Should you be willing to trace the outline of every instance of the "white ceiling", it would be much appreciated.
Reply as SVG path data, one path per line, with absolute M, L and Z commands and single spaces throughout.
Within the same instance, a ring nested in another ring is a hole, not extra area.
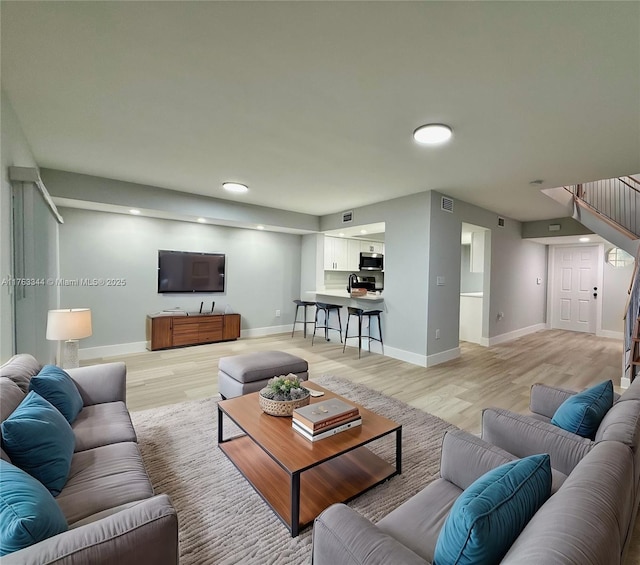
M 2 83 L 40 166 L 89 174 L 319 215 L 432 189 L 519 220 L 548 219 L 562 214 L 562 208 L 538 189 L 635 173 L 640 170 L 640 2 L 255 2 L 1 2 Z M 443 121 L 455 130 L 450 144 L 435 149 L 415 145 L 410 134 L 418 125 Z M 251 192 L 241 196 L 224 194 L 219 185 L 228 179 L 248 184 Z M 543 179 L 542 186 L 529 185 L 533 179 Z

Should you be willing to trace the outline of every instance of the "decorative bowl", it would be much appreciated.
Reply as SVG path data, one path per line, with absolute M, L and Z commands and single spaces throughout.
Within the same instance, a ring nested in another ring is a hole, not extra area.
M 283 401 L 278 401 L 266 398 L 259 394 L 258 398 L 260 407 L 265 413 L 273 416 L 284 417 L 292 416 L 294 410 L 297 408 L 308 405 L 310 401 L 310 393 L 305 397 L 299 399 Z

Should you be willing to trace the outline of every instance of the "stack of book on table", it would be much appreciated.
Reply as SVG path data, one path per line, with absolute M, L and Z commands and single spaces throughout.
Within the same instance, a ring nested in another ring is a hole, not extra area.
M 311 404 L 294 410 L 292 420 L 293 429 L 310 441 L 316 441 L 361 425 L 362 420 L 357 407 L 338 399 L 330 399 L 320 402 Z

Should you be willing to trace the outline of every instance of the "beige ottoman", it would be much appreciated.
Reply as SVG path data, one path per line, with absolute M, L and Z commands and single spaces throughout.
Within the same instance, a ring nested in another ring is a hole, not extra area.
M 308 364 L 306 360 L 291 354 L 279 351 L 265 351 L 220 358 L 218 366 L 218 381 L 219 392 L 224 399 L 231 398 L 258 391 L 265 387 L 270 378 L 291 373 L 295 374 L 302 380 L 308 380 Z

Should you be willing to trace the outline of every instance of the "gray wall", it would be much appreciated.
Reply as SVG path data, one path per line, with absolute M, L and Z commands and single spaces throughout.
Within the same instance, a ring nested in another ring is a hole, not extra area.
M 242 315 L 242 330 L 265 328 L 282 325 L 288 326 L 292 323 L 294 310 L 292 300 L 300 295 L 300 272 L 301 236 L 273 232 L 243 229 L 65 208 L 62 212 L 66 222 L 60 229 L 60 275 L 66 279 L 85 278 L 126 278 L 126 287 L 61 287 L 61 307 L 88 307 L 92 309 L 93 336 L 81 341 L 81 349 L 145 341 L 145 321 L 147 315 L 167 308 L 180 307 L 187 311 L 197 311 L 202 300 L 209 309 L 212 300 L 216 302 L 215 310 L 222 312 L 227 306 Z M 226 253 L 226 292 L 206 294 L 157 294 L 157 253 L 159 249 Z M 281 318 L 275 316 L 275 310 L 281 310 Z
M 384 298 L 385 312 L 383 316 L 383 328 L 386 351 L 393 354 L 392 348 L 425 358 L 426 354 L 426 333 L 429 233 L 430 192 L 423 192 L 417 194 L 355 209 L 353 224 L 360 225 L 385 221 L 385 249 Z M 340 213 L 321 217 L 320 227 L 324 231 L 342 227 Z
M 14 230 L 12 214 L 13 201 L 11 185 L 8 174 L 8 166 L 35 167 L 36 163 L 28 143 L 6 94 L 1 92 L 1 120 L 2 168 L 0 203 L 0 274 L 3 280 L 7 280 L 18 274 L 28 277 L 44 278 L 57 275 L 57 223 L 38 190 L 30 183 L 17 183 L 15 188 L 20 204 L 17 217 L 16 235 L 20 246 L 24 246 L 24 271 L 19 273 L 13 273 L 13 248 Z M 56 344 L 45 340 L 47 310 L 57 308 L 57 289 L 53 286 L 43 286 L 14 288 L 4 284 L 0 288 L 0 361 L 7 360 L 15 351 L 33 354 L 42 362 L 54 361 Z M 17 308 L 14 312 L 14 292 L 17 292 Z M 14 328 L 18 339 L 14 341 Z
M 600 294 L 602 298 L 602 329 L 606 331 L 618 332 L 619 333 L 624 331 L 624 325 L 623 318 L 628 296 L 628 290 L 634 270 L 634 265 L 632 264 L 625 267 L 615 267 L 605 262 L 603 273 L 603 288 Z M 606 258 L 606 252 L 614 246 L 605 244 L 605 260 Z
M 461 271 L 460 292 L 483 292 L 483 283 L 484 273 L 471 272 L 471 266 L 470 262 L 471 256 L 471 245 L 467 244 L 463 244 L 461 247 Z
M 550 220 L 545 220 L 525 222 L 522 225 L 521 234 L 523 238 L 532 238 L 551 237 L 575 235 L 584 235 L 593 233 L 592 231 L 576 220 L 570 217 L 558 218 Z M 559 231 L 549 231 L 549 225 L 553 224 L 560 225 Z

